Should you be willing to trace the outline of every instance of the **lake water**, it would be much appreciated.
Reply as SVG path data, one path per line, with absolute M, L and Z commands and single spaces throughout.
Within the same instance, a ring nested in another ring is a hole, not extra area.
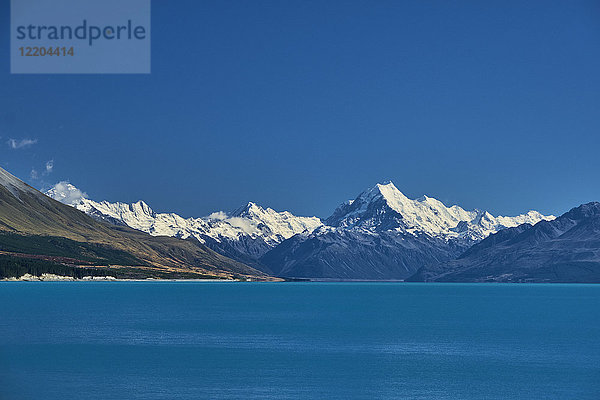
M 0 399 L 357 399 L 600 399 L 600 285 L 336 283 L 99 282 L 5 283 L 0 283 Z

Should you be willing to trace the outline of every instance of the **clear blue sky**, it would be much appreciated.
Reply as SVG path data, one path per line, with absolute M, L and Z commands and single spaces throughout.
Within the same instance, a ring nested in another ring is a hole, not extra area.
M 439 1 L 154 1 L 152 5 L 152 75 L 9 75 L 9 1 L 0 2 L 0 165 L 37 187 L 67 179 L 94 198 L 125 201 L 146 200 L 154 209 L 198 217 L 219 209 L 230 210 L 250 201 L 304 215 L 328 216 L 337 204 L 382 180 L 391 180 L 408 196 L 430 195 L 450 204 L 487 209 L 496 214 L 512 214 L 532 209 L 559 214 L 578 204 L 600 198 L 600 1 Z M 7 140 L 37 139 L 36 143 L 13 150 Z M 43 174 L 48 160 L 55 160 L 52 172 Z M 38 179 L 30 179 L 31 169 L 38 170 Z

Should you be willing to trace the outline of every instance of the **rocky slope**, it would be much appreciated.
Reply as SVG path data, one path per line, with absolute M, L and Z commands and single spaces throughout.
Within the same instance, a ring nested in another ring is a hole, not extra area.
M 492 235 L 472 247 L 457 259 L 439 264 L 433 264 L 422 268 L 408 280 L 415 281 L 477 282 L 600 282 L 600 203 L 595 202 L 582 205 L 573 209 L 552 221 L 542 221 L 533 226 L 528 224 L 504 230 Z

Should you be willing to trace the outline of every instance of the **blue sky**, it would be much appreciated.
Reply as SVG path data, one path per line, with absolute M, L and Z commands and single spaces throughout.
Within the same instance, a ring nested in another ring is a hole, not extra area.
M 9 75 L 9 56 L 0 58 L 0 165 L 39 188 L 66 179 L 88 193 L 91 198 L 126 201 L 146 200 L 157 211 L 174 211 L 186 216 L 202 216 L 219 209 L 230 210 L 250 201 L 304 215 L 328 216 L 336 205 L 380 181 L 391 180 L 410 198 L 426 194 L 450 204 L 487 209 L 496 214 L 513 214 L 532 209 L 559 214 L 581 203 L 600 199 L 600 4 L 596 1 L 435 2 L 427 1 L 223 1 L 206 2 L 176 0 L 152 2 L 152 75 Z M 8 56 L 8 1 L 0 8 L 0 53 Z

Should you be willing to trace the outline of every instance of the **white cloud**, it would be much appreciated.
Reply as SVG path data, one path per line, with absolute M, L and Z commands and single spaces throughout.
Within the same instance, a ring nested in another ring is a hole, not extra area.
M 76 205 L 80 203 L 83 199 L 87 198 L 87 194 L 83 192 L 77 188 L 66 181 L 61 181 L 53 186 L 51 189 L 45 192 L 48 196 L 65 204 L 72 205 Z
M 216 211 L 218 212 L 214 212 L 208 216 L 208 219 L 221 220 L 227 219 L 227 214 L 221 211 Z
M 30 173 L 30 177 L 32 180 L 36 180 L 39 179 L 39 174 L 36 169 L 33 168 Z
M 19 149 L 28 147 L 33 145 L 37 143 L 37 139 L 23 139 L 19 140 L 11 138 L 7 142 L 8 146 L 12 149 Z
M 54 164 L 54 160 L 50 160 L 46 163 L 45 170 L 45 175 L 46 175 L 50 174 L 53 170 Z

